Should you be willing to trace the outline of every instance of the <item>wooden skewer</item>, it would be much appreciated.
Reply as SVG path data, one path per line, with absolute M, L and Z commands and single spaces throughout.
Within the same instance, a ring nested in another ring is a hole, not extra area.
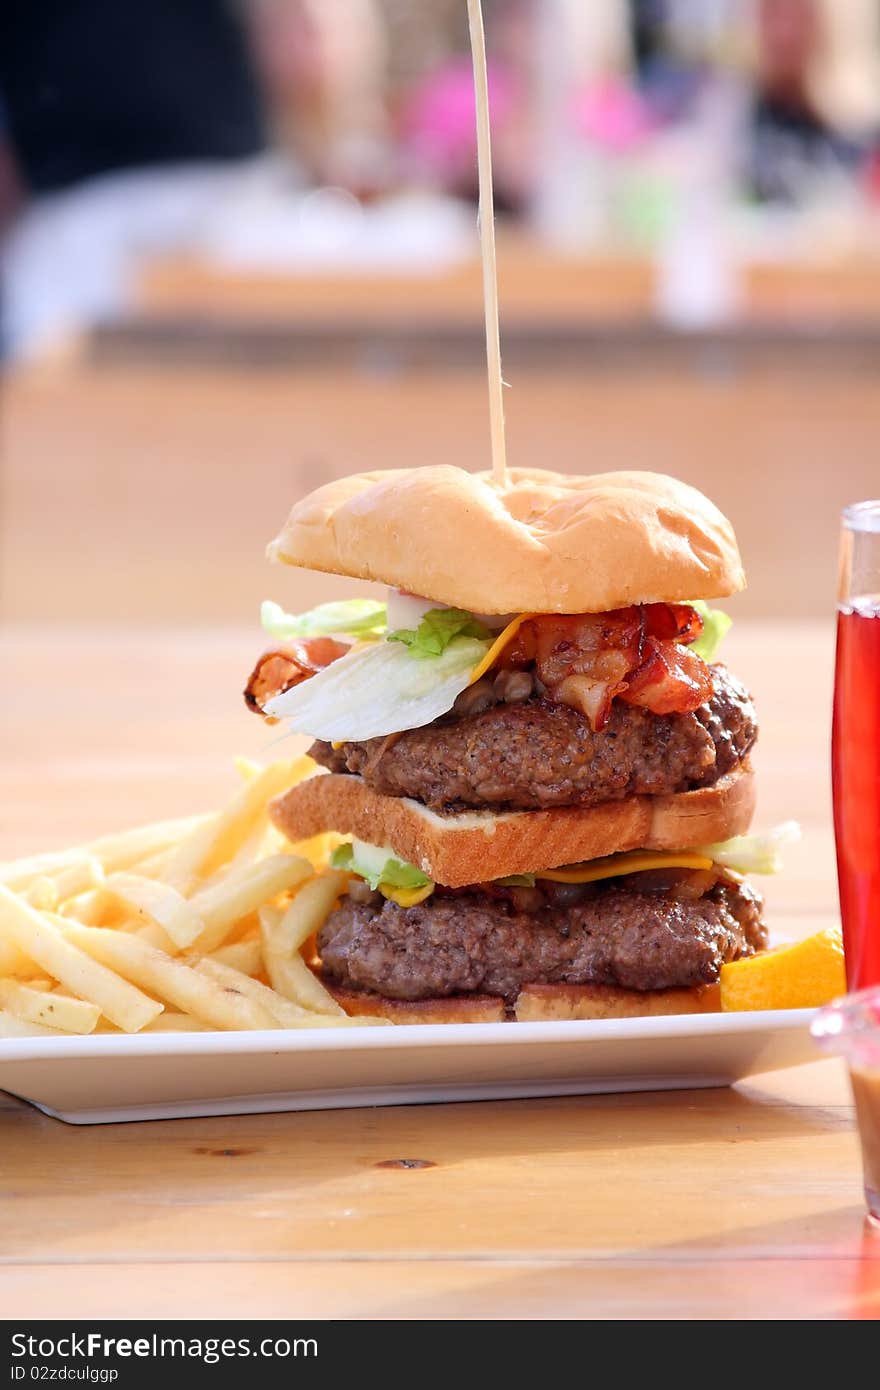
M 507 483 L 505 430 L 501 357 L 490 121 L 485 34 L 480 0 L 468 0 L 469 23 L 473 61 L 476 105 L 479 184 L 479 218 L 483 275 L 490 413 L 492 463 L 493 479 L 501 488 Z

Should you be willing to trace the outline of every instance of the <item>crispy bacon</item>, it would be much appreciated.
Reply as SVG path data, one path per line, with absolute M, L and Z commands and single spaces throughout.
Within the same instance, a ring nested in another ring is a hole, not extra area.
M 676 642 L 647 638 L 645 658 L 641 666 L 629 676 L 626 690 L 620 694 L 625 703 L 644 706 L 659 715 L 698 709 L 712 694 L 711 673 L 702 659 Z
M 315 637 L 297 640 L 266 652 L 261 656 L 249 678 L 244 693 L 245 702 L 251 710 L 262 715 L 271 723 L 278 722 L 265 714 L 265 705 L 272 699 L 310 678 L 346 654 L 351 644 L 328 637 Z
M 614 698 L 644 706 L 659 714 L 696 710 L 712 693 L 711 675 L 703 661 L 684 646 L 702 633 L 702 619 L 690 605 L 657 603 L 629 607 L 602 614 L 570 616 L 539 616 L 524 623 L 500 661 L 505 669 L 535 663 L 537 674 L 551 698 L 581 710 L 596 731 L 607 725 Z

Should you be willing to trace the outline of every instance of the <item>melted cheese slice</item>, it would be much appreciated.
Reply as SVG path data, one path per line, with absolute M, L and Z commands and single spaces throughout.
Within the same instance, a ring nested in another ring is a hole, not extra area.
M 417 905 L 427 899 L 434 891 L 434 882 L 417 888 L 406 888 L 396 887 L 380 881 L 379 890 L 383 897 L 403 908 L 408 908 Z
M 504 628 L 478 665 L 473 670 L 469 684 L 473 684 L 480 679 L 492 666 L 525 622 L 539 615 L 531 613 L 525 613 L 516 617 Z
M 605 857 L 584 864 L 537 872 L 536 879 L 564 883 L 584 883 L 657 869 L 681 868 L 695 870 L 704 870 L 713 868 L 713 861 L 706 856 L 693 852 L 657 852 L 635 851 Z

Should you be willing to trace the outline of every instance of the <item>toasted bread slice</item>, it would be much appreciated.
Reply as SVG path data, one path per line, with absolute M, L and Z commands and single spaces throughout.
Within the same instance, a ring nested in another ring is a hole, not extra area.
M 372 992 L 351 990 L 337 985 L 322 975 L 322 983 L 348 1016 L 369 1016 L 383 1018 L 396 1024 L 472 1023 L 503 1022 L 509 1015 L 504 999 L 484 994 L 462 995 L 410 1001 L 391 999 Z
M 687 988 L 639 991 L 606 985 L 573 985 L 529 984 L 521 990 L 515 1005 L 516 1020 L 520 1022 L 571 1020 L 608 1019 L 715 1012 L 721 1011 L 720 988 L 717 984 Z
M 439 815 L 415 800 L 385 796 L 370 789 L 358 775 L 321 774 L 307 780 L 270 804 L 271 821 L 293 842 L 326 831 L 349 834 L 373 844 L 390 846 L 400 858 L 415 865 L 437 882 L 450 887 L 462 887 L 514 874 L 529 873 L 636 849 L 684 850 L 744 833 L 751 823 L 755 802 L 754 776 L 747 764 L 723 777 L 714 786 L 689 792 L 656 797 L 638 796 L 593 807 L 495 813 L 486 811 Z
M 649 991 L 639 991 L 604 985 L 568 985 L 534 984 L 523 987 L 511 1012 L 503 999 L 482 994 L 410 1001 L 389 999 L 372 992 L 353 991 L 339 986 L 322 977 L 325 986 L 349 1016 L 367 1015 L 386 1019 L 395 1024 L 472 1023 L 514 1021 L 521 1022 L 540 1022 L 613 1019 L 715 1012 L 721 1010 L 719 985 Z

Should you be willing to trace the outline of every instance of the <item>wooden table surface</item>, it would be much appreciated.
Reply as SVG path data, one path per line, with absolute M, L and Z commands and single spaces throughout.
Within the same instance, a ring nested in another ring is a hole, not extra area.
M 726 1089 L 225 1118 L 87 1128 L 66 1127 L 9 1098 L 0 1098 L 0 1306 L 5 1316 L 280 1316 L 580 1318 L 876 1318 L 880 1312 L 880 1238 L 865 1229 L 857 1148 L 845 1079 L 838 1063 L 827 1061 Z M 8 629 L 0 639 L 4 675 L 0 770 L 0 856 L 84 839 L 103 830 L 215 804 L 232 784 L 229 755 L 266 752 L 265 731 L 240 708 L 236 694 L 258 639 L 248 630 Z M 808 932 L 835 918 L 835 902 L 826 763 L 833 634 L 829 623 L 741 622 L 728 639 L 727 659 L 752 686 L 762 711 L 760 820 L 799 816 L 806 832 L 783 877 L 767 886 L 773 928 L 781 936 Z

